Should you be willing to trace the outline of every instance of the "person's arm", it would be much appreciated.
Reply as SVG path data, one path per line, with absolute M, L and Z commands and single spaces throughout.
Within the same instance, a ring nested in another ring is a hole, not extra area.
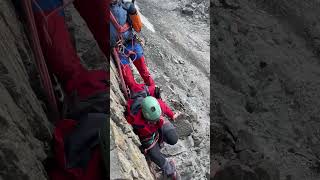
M 162 112 L 166 115 L 171 119 L 174 120 L 174 114 L 170 107 L 164 102 L 160 99 L 158 99 L 158 101 L 160 105 Z

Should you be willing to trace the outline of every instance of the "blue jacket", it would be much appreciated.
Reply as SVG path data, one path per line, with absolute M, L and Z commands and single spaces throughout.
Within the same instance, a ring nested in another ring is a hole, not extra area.
M 120 25 L 122 26 L 126 23 L 128 22 L 130 25 L 132 24 L 130 19 L 128 10 L 133 6 L 133 3 L 127 3 L 125 4 L 121 2 L 120 2 L 110 6 L 110 10 L 112 14 L 113 14 Z M 110 22 L 110 46 L 113 47 L 115 46 L 117 41 L 118 41 L 118 34 L 117 30 L 113 24 L 114 23 Z M 129 29 L 129 30 L 121 34 L 124 40 L 124 41 L 128 41 L 132 39 L 133 37 L 133 30 L 131 26 Z

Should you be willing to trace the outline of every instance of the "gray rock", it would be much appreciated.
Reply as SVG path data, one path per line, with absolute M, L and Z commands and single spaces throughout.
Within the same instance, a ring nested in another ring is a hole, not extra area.
M 268 161 L 264 161 L 257 166 L 259 167 L 255 167 L 254 170 L 259 179 L 260 180 L 280 180 L 280 174 L 279 170 L 275 165 L 275 164 Z
M 251 150 L 258 150 L 258 146 L 254 139 L 254 136 L 248 132 L 243 130 L 240 130 L 238 134 L 237 140 L 235 146 L 236 151 L 240 151 L 248 149 Z
M 236 9 L 240 8 L 240 4 L 238 0 L 220 0 L 220 1 L 225 7 L 229 8 Z
M 182 9 L 181 12 L 181 13 L 185 15 L 191 16 L 195 13 L 194 12 L 191 8 L 186 7 Z M 180 63 L 180 62 L 179 61 L 179 63 Z
M 193 129 L 191 123 L 186 120 L 187 117 L 184 115 L 182 115 L 178 117 L 173 123 L 175 126 L 178 134 L 180 138 L 187 137 L 193 132 Z
M 246 166 L 245 166 L 238 164 L 229 164 L 231 165 L 227 165 L 217 172 L 214 177 L 215 180 L 234 180 L 238 179 L 249 180 L 259 180 L 259 179 L 253 170 Z
M 194 146 L 197 147 L 200 145 L 203 139 L 200 135 L 192 135 L 192 137 L 194 141 Z
M 310 161 L 315 162 L 315 158 L 319 155 L 319 138 L 317 130 L 320 126 L 318 119 L 314 118 L 320 111 L 319 95 L 320 88 L 318 48 L 320 43 L 314 39 L 319 39 L 319 10 L 318 1 L 314 0 L 306 2 L 295 0 L 289 2 L 284 0 L 274 1 L 261 1 L 254 3 L 243 1 L 233 1 L 219 0 L 223 7 L 211 6 L 211 22 L 214 28 L 211 29 L 211 58 L 213 67 L 211 75 L 213 87 L 211 91 L 212 106 L 211 121 L 219 123 L 223 128 L 219 129 L 213 126 L 211 149 L 215 156 L 221 156 L 227 160 L 235 159 L 240 161 L 242 165 L 249 165 L 259 179 L 320 179 L 317 166 L 312 168 Z M 268 157 L 275 163 L 266 167 L 260 167 Z M 307 34 L 301 39 L 297 32 Z M 237 157 L 231 157 L 233 152 Z M 305 44 L 309 44 L 308 48 Z
M 181 141 L 178 141 L 177 144 L 170 146 L 172 145 L 166 145 L 162 150 L 163 153 L 170 156 L 174 156 L 182 153 L 187 151 L 187 150 L 183 144 L 182 145 Z
M 43 103 L 36 95 L 40 96 L 41 91 L 39 87 L 39 80 L 36 73 L 35 62 L 23 25 L 17 15 L 11 1 L 1 1 L 0 6 L 0 98 L 0 154 L 1 168 L 0 179 L 14 179 L 37 180 L 44 180 L 48 178 L 43 163 L 51 152 L 47 146 L 52 139 L 50 125 L 42 105 Z

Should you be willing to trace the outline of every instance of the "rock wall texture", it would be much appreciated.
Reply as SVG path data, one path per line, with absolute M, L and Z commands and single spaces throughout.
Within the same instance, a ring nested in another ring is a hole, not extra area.
M 40 92 L 39 85 L 39 81 L 35 73 L 34 59 L 26 37 L 24 28 L 16 13 L 13 5 L 10 0 L 0 0 L 0 179 L 7 180 L 41 180 L 48 179 L 42 162 L 46 159 L 49 147 L 48 143 L 51 138 L 50 124 L 44 111 L 41 100 L 36 97 L 34 90 Z M 32 85 L 28 82 L 35 82 Z M 33 91 L 32 86 L 35 87 Z
M 281 0 L 276 1 L 220 0 L 211 0 L 211 63 L 212 67 L 211 76 L 212 80 L 211 99 L 211 149 L 212 155 L 211 176 L 218 180 L 231 179 L 247 179 L 294 180 L 298 179 L 313 180 L 320 179 L 319 169 L 319 120 L 320 116 L 319 99 L 320 82 L 319 49 L 320 26 L 319 22 L 320 8 L 319 0 L 301 1 L 295 0 L 291 1 Z

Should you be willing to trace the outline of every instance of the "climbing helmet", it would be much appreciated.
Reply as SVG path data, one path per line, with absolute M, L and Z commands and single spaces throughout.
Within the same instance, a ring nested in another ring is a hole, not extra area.
M 142 102 L 142 113 L 144 118 L 148 121 L 152 121 L 154 122 L 159 120 L 162 113 L 161 108 L 157 99 L 151 96 L 146 96 Z

